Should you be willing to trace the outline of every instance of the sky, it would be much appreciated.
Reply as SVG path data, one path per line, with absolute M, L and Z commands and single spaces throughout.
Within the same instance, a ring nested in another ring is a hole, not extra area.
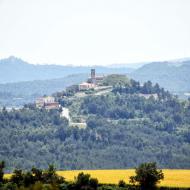
M 4 58 L 13 55 L 35 64 L 59 64 L 66 65 L 70 64 L 75 65 L 104 65 L 143 62 L 167 60 L 186 57 L 190 57 L 190 0 L 0 0 L 0 58 Z

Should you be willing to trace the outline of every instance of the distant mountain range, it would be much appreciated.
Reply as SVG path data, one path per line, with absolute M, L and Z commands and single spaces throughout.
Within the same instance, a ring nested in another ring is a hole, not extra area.
M 91 68 L 90 66 L 71 66 L 51 65 L 38 65 L 30 64 L 26 62 L 21 59 L 12 56 L 8 58 L 0 60 L 0 83 L 8 83 L 25 81 L 42 80 L 53 79 L 58 78 L 62 78 L 69 75 L 85 73 L 89 73 L 89 72 Z M 115 67 L 97 66 L 93 66 L 97 71 L 98 73 L 102 73 L 106 74 L 115 73 L 126 74 L 130 73 L 134 70 L 133 69 L 126 67 L 121 67 L 117 68 Z
M 18 58 L 12 56 L 8 58 L 0 60 L 0 107 L 5 105 L 8 106 L 17 106 L 34 101 L 35 97 L 41 96 L 45 94 L 49 95 L 57 91 L 61 91 L 66 87 L 73 84 L 77 84 L 87 79 L 89 75 L 91 67 L 89 66 L 72 66 L 50 65 L 38 65 L 30 64 Z M 190 92 L 190 74 L 190 58 L 185 58 L 183 59 L 173 60 L 165 62 L 137 63 L 138 67 L 130 68 L 130 64 L 122 64 L 106 66 L 93 66 L 98 74 L 125 74 L 129 77 L 139 81 L 142 83 L 149 80 L 155 83 L 159 83 L 160 86 L 185 99 L 184 93 Z
M 67 87 L 71 85 L 80 83 L 88 79 L 88 74 L 74 74 L 76 75 L 72 75 L 66 76 L 62 78 L 45 80 L 40 80 L 21 82 L 1 84 L 0 85 L 0 107 L 4 106 L 9 107 L 16 107 L 21 106 L 27 103 L 31 103 L 35 101 L 36 98 L 45 95 L 50 95 L 54 93 L 55 92 L 62 91 Z
M 139 82 L 144 82 L 148 80 L 152 81 L 154 83 L 159 83 L 159 85 L 167 89 L 172 92 L 177 94 L 181 94 L 185 92 L 189 92 L 190 90 L 190 60 L 184 60 L 186 61 L 181 61 L 161 62 L 155 62 L 147 64 L 136 70 L 130 74 L 130 77 L 135 78 L 135 79 L 141 81 Z

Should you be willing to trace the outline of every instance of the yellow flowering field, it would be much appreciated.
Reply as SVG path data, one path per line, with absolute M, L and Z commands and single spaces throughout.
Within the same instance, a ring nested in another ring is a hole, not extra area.
M 57 173 L 62 176 L 65 177 L 66 180 L 73 181 L 75 176 L 79 175 L 77 174 L 81 172 L 82 172 L 90 174 L 91 176 L 98 179 L 100 183 L 111 184 L 118 184 L 119 179 L 120 180 L 124 180 L 127 183 L 129 183 L 129 177 L 135 174 L 135 170 L 133 169 L 128 169 L 126 170 L 83 170 L 63 171 L 58 171 Z M 190 170 L 186 170 L 168 169 L 163 169 L 164 175 L 164 180 L 159 184 L 160 186 L 177 187 L 190 187 Z
M 129 177 L 135 174 L 135 170 L 133 169 L 128 169 L 126 170 L 75 170 L 61 171 L 57 171 L 57 174 L 64 177 L 65 179 L 69 181 L 73 181 L 76 176 L 81 172 L 92 175 L 90 176 L 98 179 L 100 183 L 109 184 L 118 184 L 119 180 L 123 180 L 127 183 L 129 183 Z M 160 186 L 177 187 L 190 187 L 190 170 L 167 169 L 166 169 L 163 169 L 164 175 L 164 180 L 159 184 Z M 10 178 L 11 176 L 11 174 L 6 174 L 5 176 L 6 178 Z

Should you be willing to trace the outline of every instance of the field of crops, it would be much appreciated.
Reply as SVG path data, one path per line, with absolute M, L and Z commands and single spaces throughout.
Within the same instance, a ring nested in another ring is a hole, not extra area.
M 100 183 L 111 184 L 118 184 L 119 179 L 120 180 L 123 180 L 127 182 L 128 184 L 129 180 L 129 177 L 135 174 L 135 171 L 131 169 L 127 169 L 129 170 L 83 170 L 83 171 L 84 173 L 88 173 L 89 174 L 93 177 L 98 179 Z M 165 169 L 164 171 L 163 169 L 164 175 L 164 181 L 163 181 L 159 184 L 160 186 L 177 187 L 190 187 L 190 170 L 171 170 Z M 66 180 L 73 181 L 75 176 L 77 176 L 82 170 L 76 170 L 72 171 L 58 171 L 57 173 L 62 176 L 65 177 Z

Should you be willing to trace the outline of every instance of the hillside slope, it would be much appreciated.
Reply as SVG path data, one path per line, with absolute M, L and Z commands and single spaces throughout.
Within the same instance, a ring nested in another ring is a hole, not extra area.
M 61 105 L 70 110 L 70 117 L 74 116 L 76 120 L 82 119 L 86 121 L 87 127 L 82 129 L 75 127 L 71 127 L 68 122 L 64 117 L 60 117 L 62 110 L 54 110 L 48 111 L 44 109 L 38 109 L 30 105 L 20 110 L 14 110 L 7 112 L 4 108 L 0 114 L 0 152 L 1 160 L 5 160 L 9 169 L 17 167 L 22 168 L 30 168 L 34 165 L 41 168 L 46 168 L 49 163 L 54 163 L 58 169 L 106 169 L 131 168 L 136 166 L 143 162 L 156 161 L 161 168 L 190 168 L 190 101 L 187 100 L 183 102 L 172 96 L 169 92 L 165 91 L 157 85 L 153 85 L 149 81 L 142 86 L 137 82 L 133 80 L 125 80 L 123 84 L 112 87 L 112 91 L 102 95 L 95 95 L 87 93 L 85 96 L 76 96 L 70 92 L 67 96 L 65 92 L 60 92 L 54 95 Z M 111 82 L 115 84 L 112 77 Z
M 179 62 L 174 63 L 166 62 L 156 62 L 145 65 L 130 74 L 131 77 L 142 82 L 144 82 L 148 80 L 152 81 L 154 83 L 159 83 L 161 87 L 162 86 L 170 91 L 178 94 L 182 94 L 185 92 L 189 92 L 190 90 L 190 84 L 189 86 L 190 77 L 189 72 L 190 74 L 190 61 L 185 61 L 177 63 Z
M 18 106 L 22 106 L 25 104 L 29 103 L 34 102 L 37 97 L 45 95 L 50 95 L 55 92 L 64 90 L 67 87 L 71 85 L 80 83 L 88 78 L 88 74 L 77 74 L 73 75 L 70 75 L 62 78 L 46 80 L 39 80 L 23 82 L 12 83 L 0 84 L 0 107 L 6 106 L 11 107 Z

